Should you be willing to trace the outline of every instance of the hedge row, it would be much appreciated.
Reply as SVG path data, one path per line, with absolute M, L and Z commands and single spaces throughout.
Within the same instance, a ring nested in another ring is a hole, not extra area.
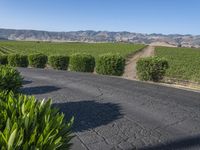
M 69 61 L 69 56 L 50 56 L 49 59 L 49 63 L 52 68 L 60 70 L 67 70 L 68 69 Z
M 0 64 L 4 65 L 9 64 L 10 66 L 17 67 L 25 67 L 29 66 L 37 68 L 45 68 L 47 63 L 53 68 L 55 69 L 62 70 L 68 70 L 68 66 L 69 66 L 69 70 L 73 71 L 82 72 L 93 72 L 95 69 L 98 74 L 109 75 L 114 75 L 119 76 L 123 74 L 125 65 L 125 58 L 121 56 L 118 54 L 104 54 L 99 56 L 96 60 L 96 62 L 94 57 L 88 54 L 84 54 L 78 53 L 70 56 L 59 56 L 61 55 L 47 57 L 46 55 L 42 54 L 33 54 L 28 56 L 24 55 L 14 54 L 6 56 L 7 55 L 1 55 L 0 58 Z M 145 80 L 158 81 L 162 79 L 165 73 L 167 68 L 169 67 L 168 64 L 167 60 L 161 58 L 155 57 L 151 57 L 147 58 L 144 58 L 140 59 L 137 63 L 137 75 L 140 80 Z
M 108 54 L 100 55 L 96 60 L 96 65 L 95 62 L 95 58 L 88 54 L 84 54 L 79 53 L 69 56 L 59 56 L 61 55 L 51 56 L 47 57 L 46 55 L 42 54 L 32 54 L 28 56 L 16 54 L 8 55 L 9 56 L 4 55 L 0 56 L 0 64 L 4 65 L 9 64 L 10 66 L 17 67 L 25 67 L 29 66 L 37 68 L 45 68 L 47 63 L 53 68 L 55 69 L 62 70 L 68 70 L 68 66 L 69 66 L 69 70 L 73 71 L 82 72 L 93 72 L 95 69 L 95 65 L 96 67 L 96 72 L 100 74 L 109 75 L 115 75 L 119 76 L 123 74 L 124 69 L 125 65 L 125 59 L 121 56 L 118 54 Z
M 10 55 L 0 55 L 0 64 L 3 65 L 7 65 L 7 64 L 13 67 L 28 67 L 29 65 L 33 67 L 42 68 L 44 68 L 46 65 L 48 58 L 46 55 L 40 54 L 34 54 L 27 56 L 28 55 L 12 54 Z
M 125 65 L 125 59 L 121 56 L 119 54 L 113 55 L 115 54 L 103 54 L 105 55 L 100 55 L 97 60 L 96 71 L 98 74 L 109 75 L 114 75 L 119 76 L 123 74 Z
M 73 54 L 70 58 L 70 69 L 71 71 L 86 72 L 92 72 L 94 71 L 95 63 L 95 58 L 93 56 L 86 54 Z
M 146 58 L 140 58 L 142 59 L 138 60 L 136 70 L 137 68 L 137 75 L 140 80 L 144 80 L 145 81 L 149 80 L 150 81 L 154 81 L 156 82 L 162 80 L 166 72 L 166 71 L 168 68 L 169 67 L 168 62 L 167 60 L 163 58 L 153 57 L 148 57 Z
M 8 57 L 8 63 L 10 66 L 17 67 L 28 67 L 29 63 L 28 60 L 28 56 L 24 55 L 15 54 L 9 55 L 8 55 L 7 59 Z
M 32 54 L 30 55 L 29 55 L 28 59 L 31 67 L 40 68 L 45 68 L 46 64 L 48 60 L 48 57 L 46 55 L 42 54 Z

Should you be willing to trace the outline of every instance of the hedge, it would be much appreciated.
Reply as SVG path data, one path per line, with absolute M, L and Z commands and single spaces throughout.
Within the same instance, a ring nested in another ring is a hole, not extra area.
M 148 57 L 146 58 L 140 58 L 142 59 L 138 60 L 136 70 L 137 68 L 137 75 L 140 80 L 144 80 L 145 81 L 149 80 L 150 81 L 154 81 L 156 82 L 162 80 L 169 66 L 167 60 L 163 58 L 153 57 Z
M 12 55 L 8 55 L 8 63 L 10 66 L 17 67 L 28 67 L 28 57 L 26 55 L 14 54 L 10 54 Z
M 0 55 L 0 64 L 3 65 L 7 65 L 8 63 L 8 56 L 6 55 Z
M 50 56 L 49 59 L 49 63 L 52 68 L 60 70 L 67 70 L 68 69 L 69 61 L 69 57 L 67 56 Z
M 97 59 L 96 66 L 96 71 L 98 74 L 109 75 L 114 75 L 119 76 L 123 74 L 125 66 L 125 58 L 121 56 L 118 54 L 102 54 L 104 55 L 100 55 Z
M 28 59 L 29 61 L 29 63 L 31 67 L 40 68 L 45 68 L 46 64 L 47 64 L 48 58 L 46 55 L 42 54 L 38 53 L 40 54 L 33 54 L 29 55 Z
M 92 72 L 94 71 L 95 63 L 95 58 L 92 56 L 88 54 L 80 54 L 79 53 L 71 55 L 70 60 L 70 69 L 71 71 L 84 72 Z
M 65 121 L 63 113 L 59 113 L 58 109 L 52 107 L 51 100 L 38 100 L 34 97 L 17 94 L 17 95 L 12 93 L 0 92 L 0 135 L 0 140 L 1 150 L 42 150 L 46 149 L 51 150 L 62 150 L 64 149 L 69 150 L 72 144 L 70 142 L 73 136 L 71 134 L 71 128 L 74 119 L 72 118 L 67 122 Z
M 11 67 L 7 66 L 0 66 L 0 91 L 1 91 L 5 90 L 9 92 L 10 91 L 16 92 L 19 91 L 20 87 L 22 87 L 22 81 L 23 79 L 20 74 L 17 70 Z

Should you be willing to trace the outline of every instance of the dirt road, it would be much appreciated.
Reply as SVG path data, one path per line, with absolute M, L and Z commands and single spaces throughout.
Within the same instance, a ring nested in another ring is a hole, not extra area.
M 147 46 L 147 47 L 140 51 L 136 53 L 131 57 L 130 57 L 126 63 L 125 71 L 124 72 L 123 77 L 127 79 L 135 79 L 137 78 L 136 73 L 136 64 L 139 59 L 140 58 L 152 56 L 154 55 L 154 51 L 155 47 L 153 46 Z

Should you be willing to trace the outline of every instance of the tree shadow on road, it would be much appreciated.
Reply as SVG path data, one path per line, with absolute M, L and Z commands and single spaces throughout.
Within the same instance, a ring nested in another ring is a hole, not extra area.
M 73 129 L 74 132 L 79 132 L 95 128 L 96 127 L 108 124 L 109 123 L 122 117 L 121 111 L 120 113 L 121 108 L 118 104 L 108 103 L 102 103 L 95 101 L 77 101 L 79 102 L 75 102 L 59 103 L 53 104 L 53 107 L 56 107 L 60 109 L 60 111 L 64 113 L 67 120 L 69 117 L 74 116 L 75 118 Z
M 32 83 L 32 81 L 27 80 L 23 80 L 22 83 L 24 85 L 26 85 Z
M 42 94 L 43 94 L 59 90 L 61 88 L 54 86 L 37 86 L 35 87 L 25 87 L 21 88 L 21 92 L 25 94 L 31 95 L 35 94 L 33 95 Z
M 179 150 L 184 149 L 184 150 L 193 148 L 198 149 L 196 148 L 200 149 L 200 135 L 195 135 L 197 136 L 192 136 L 184 138 L 179 139 L 169 142 L 162 144 L 155 145 L 151 146 L 143 147 L 145 148 L 141 148 L 138 150 Z

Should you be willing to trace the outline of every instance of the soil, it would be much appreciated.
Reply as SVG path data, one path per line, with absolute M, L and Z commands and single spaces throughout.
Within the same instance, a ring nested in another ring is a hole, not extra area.
M 171 47 L 178 47 L 175 45 L 173 45 L 166 42 L 154 42 L 150 44 L 150 46 L 154 46 L 154 47 L 158 46 Z
M 129 79 L 137 79 L 136 70 L 136 64 L 139 59 L 145 57 L 153 56 L 154 55 L 154 51 L 155 47 L 153 46 L 148 46 L 146 47 L 140 51 L 131 56 L 126 62 L 125 70 L 123 76 L 124 78 Z

